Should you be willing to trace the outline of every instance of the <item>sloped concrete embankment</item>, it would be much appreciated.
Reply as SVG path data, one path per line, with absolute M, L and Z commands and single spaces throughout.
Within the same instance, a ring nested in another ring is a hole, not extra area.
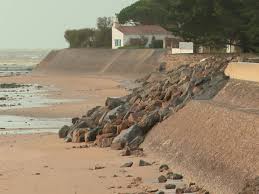
M 203 185 L 213 193 L 222 194 L 236 194 L 240 192 L 245 185 L 247 179 L 254 178 L 259 175 L 259 83 L 233 80 L 231 80 L 220 92 L 213 100 L 203 101 L 192 101 L 184 108 L 151 130 L 147 136 L 143 145 L 144 148 L 171 162 L 173 167 L 192 179 Z
M 166 51 L 164 50 L 142 49 L 123 49 L 119 50 L 103 49 L 62 49 L 64 50 L 54 51 L 50 52 L 48 56 L 41 62 L 35 70 L 35 72 L 52 73 L 101 73 L 124 74 L 142 74 L 151 72 L 158 67 L 161 61 L 161 58 L 165 55 Z
M 240 62 L 239 62 L 233 62 L 232 64 L 231 62 L 225 72 L 226 74 L 227 75 L 234 79 L 237 79 L 251 81 L 259 82 L 259 63 Z

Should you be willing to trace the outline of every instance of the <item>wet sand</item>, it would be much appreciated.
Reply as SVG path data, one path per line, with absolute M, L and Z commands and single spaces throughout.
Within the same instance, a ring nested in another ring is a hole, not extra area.
M 49 106 L 45 107 L 26 108 L 20 109 L 16 109 L 2 110 L 0 113 L 2 115 L 16 115 L 20 116 L 41 117 L 55 118 L 73 117 L 80 116 L 86 113 L 87 110 L 97 105 L 103 105 L 103 104 L 107 96 L 121 96 L 127 94 L 127 91 L 124 89 L 119 87 L 119 81 L 123 79 L 118 76 L 111 78 L 111 76 L 92 75 L 76 74 L 73 75 L 61 74 L 56 75 L 52 74 L 31 74 L 27 75 L 12 77 L 0 77 L 0 83 L 14 83 L 12 82 L 23 84 L 38 84 L 42 86 L 49 86 L 54 87 L 58 89 L 57 91 L 52 91 L 48 92 L 47 97 L 51 99 L 60 99 L 71 100 L 71 102 L 63 102 Z

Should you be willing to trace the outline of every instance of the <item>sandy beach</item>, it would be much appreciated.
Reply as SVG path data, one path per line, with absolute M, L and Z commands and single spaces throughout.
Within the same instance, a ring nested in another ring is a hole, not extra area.
M 142 168 L 138 167 L 137 165 L 140 158 L 131 156 L 130 158 L 120 156 L 120 152 L 109 149 L 93 148 L 73 149 L 74 145 L 79 148 L 80 144 L 65 144 L 63 140 L 59 140 L 57 134 L 35 134 L 31 135 L 14 135 L 0 136 L 0 176 L 0 193 L 3 194 L 60 194 L 75 194 L 86 193 L 97 194 L 104 193 L 133 192 L 142 191 L 146 188 L 139 187 L 133 188 L 127 188 L 134 178 L 141 176 L 148 183 L 154 181 L 158 172 L 156 165 L 150 167 Z M 32 74 L 24 76 L 10 77 L 0 78 L 1 83 L 11 83 L 49 85 L 54 86 L 60 90 L 48 92 L 48 98 L 71 99 L 71 102 L 37 108 L 10 109 L 1 111 L 0 115 L 12 115 L 54 118 L 82 116 L 88 109 L 94 106 L 103 104 L 107 96 L 122 96 L 128 92 L 124 89 L 119 87 L 118 76 L 112 79 L 106 76 L 89 76 L 71 75 L 69 76 L 60 74 L 58 75 L 39 75 Z M 124 163 L 132 160 L 135 164 L 135 167 L 125 170 L 119 167 Z M 106 168 L 99 170 L 91 170 L 97 166 L 102 166 Z M 153 162 L 152 158 L 147 159 Z M 72 101 L 75 99 L 79 101 Z
M 73 146 L 78 146 L 81 144 L 64 144 L 63 140 L 58 140 L 56 134 L 40 134 L 36 135 L 10 136 L 0 136 L 0 192 L 2 194 L 81 194 L 124 193 L 144 191 L 146 188 L 150 188 L 151 183 L 155 181 L 159 173 L 159 166 L 155 164 L 147 167 L 139 167 L 138 163 L 141 158 L 151 162 L 155 162 L 152 158 L 144 157 L 133 157 L 135 156 L 124 157 L 120 156 L 120 152 L 109 149 L 93 148 L 73 148 Z M 133 185 L 132 188 L 127 188 L 137 176 L 143 179 L 138 187 Z M 133 167 L 125 169 L 120 167 L 124 162 L 134 161 Z M 98 170 L 92 170 L 96 166 L 100 166 L 105 168 Z

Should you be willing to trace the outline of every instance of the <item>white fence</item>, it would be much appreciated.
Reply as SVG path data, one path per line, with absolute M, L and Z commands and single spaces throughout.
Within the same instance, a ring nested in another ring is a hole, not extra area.
M 194 53 L 193 46 L 193 42 L 180 42 L 179 44 L 179 48 L 172 48 L 172 54 L 177 54 L 190 53 Z

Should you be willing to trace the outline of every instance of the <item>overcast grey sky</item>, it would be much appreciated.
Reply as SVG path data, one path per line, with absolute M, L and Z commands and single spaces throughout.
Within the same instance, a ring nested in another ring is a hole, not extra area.
M 64 32 L 66 29 L 70 29 L 90 27 L 95 27 L 97 17 L 104 16 L 113 16 L 121 10 L 122 8 L 127 6 L 136 1 L 134 0 L 0 0 L 0 48 L 59 48 L 68 47 L 64 39 Z

